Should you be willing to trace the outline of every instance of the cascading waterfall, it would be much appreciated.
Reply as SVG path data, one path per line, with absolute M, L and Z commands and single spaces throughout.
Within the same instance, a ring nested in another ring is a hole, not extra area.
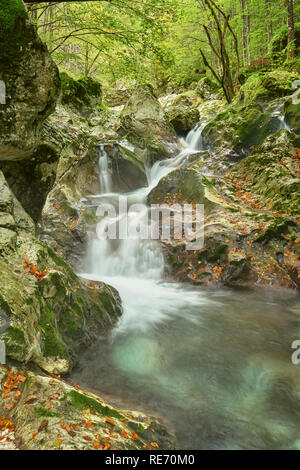
M 204 125 L 199 125 L 188 134 L 184 150 L 177 156 L 154 164 L 148 175 L 148 187 L 139 189 L 126 194 L 112 193 L 112 176 L 110 170 L 108 157 L 103 146 L 99 147 L 99 161 L 101 194 L 93 198 L 99 205 L 109 203 L 115 207 L 116 215 L 110 218 L 106 217 L 106 225 L 102 227 L 102 233 L 107 230 L 109 225 L 114 226 L 117 233 L 121 217 L 127 217 L 128 232 L 133 233 L 132 228 L 147 223 L 148 210 L 146 206 L 147 196 L 163 177 L 182 164 L 188 155 L 203 149 L 201 136 Z M 93 236 L 89 244 L 88 252 L 90 272 L 87 276 L 101 278 L 124 276 L 130 278 L 142 276 L 147 279 L 160 279 L 163 271 L 164 261 L 160 246 L 156 241 L 148 240 L 141 240 L 138 235 L 133 235 L 129 239 L 103 240 Z M 141 210 L 131 210 L 125 214 L 119 214 L 118 205 L 120 198 L 125 196 L 129 205 L 140 204 L 146 207 Z
M 109 159 L 106 151 L 105 150 L 103 145 L 98 146 L 98 151 L 99 159 L 98 157 L 99 174 L 99 178 L 101 193 L 107 193 L 111 191 L 112 189 L 112 176 L 111 171 L 109 165 Z
M 271 116 L 277 120 L 279 125 L 279 129 L 277 130 L 284 129 L 285 129 L 289 131 L 291 130 L 290 126 L 287 123 L 285 119 L 285 116 L 283 112 L 283 105 L 281 104 L 275 108 L 271 114 Z
M 89 270 L 82 277 L 106 282 L 116 287 L 122 299 L 123 315 L 109 337 L 100 339 L 93 347 L 84 353 L 71 378 L 73 382 L 107 397 L 116 396 L 122 409 L 140 409 L 161 416 L 174 429 L 181 449 L 299 449 L 300 393 L 300 371 L 289 359 L 291 338 L 295 338 L 295 331 L 300 331 L 299 300 L 279 290 L 235 291 L 228 289 L 214 290 L 164 282 L 162 276 L 164 261 L 159 242 L 133 237 L 127 240 L 99 240 L 94 233 L 89 245 Z M 199 126 L 187 136 L 184 149 L 175 158 L 155 163 L 148 173 L 148 186 L 126 194 L 128 204 L 145 203 L 149 192 L 163 177 L 182 164 L 189 155 L 203 150 L 201 135 L 204 126 Z M 117 208 L 121 194 L 112 192 L 112 181 L 107 157 L 101 149 L 99 158 L 101 192 L 92 199 L 98 208 L 108 202 Z M 146 207 L 141 211 L 133 211 L 128 214 L 128 226 L 141 221 L 148 211 Z M 117 210 L 115 215 L 106 221 L 103 231 L 109 224 L 116 225 L 122 215 Z

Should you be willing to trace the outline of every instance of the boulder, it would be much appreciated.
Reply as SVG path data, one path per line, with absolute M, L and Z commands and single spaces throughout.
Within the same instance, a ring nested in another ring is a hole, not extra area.
M 85 116 L 89 116 L 92 112 L 94 108 L 101 107 L 102 103 L 102 87 L 99 82 L 89 77 L 85 77 L 77 81 L 65 72 L 60 74 L 62 87 L 61 101 L 62 105 L 68 105 L 76 111 Z
M 281 69 L 277 69 L 270 72 L 260 72 L 251 75 L 245 83 L 240 89 L 233 102 L 234 104 L 248 106 L 257 104 L 262 104 L 274 99 L 290 95 L 295 91 L 293 88 L 293 82 L 300 79 L 299 73 L 291 72 Z
M 9 438 L 10 448 L 18 448 L 24 450 L 138 450 L 176 449 L 176 438 L 155 418 L 135 411 L 121 411 L 94 394 L 68 384 L 58 376 L 47 376 L 38 371 L 34 371 L 22 368 L 0 366 L 0 395 L 1 399 L 0 410 L 0 447 Z M 13 404 L 11 395 L 4 392 L 13 385 L 18 393 L 14 393 L 15 398 Z
M 6 104 L 0 104 L 0 160 L 18 160 L 28 158 L 36 149 L 39 143 L 40 133 L 42 124 L 55 108 L 60 88 L 60 82 L 57 68 L 52 60 L 46 47 L 38 37 L 34 27 L 30 21 L 22 0 L 16 0 L 12 2 L 2 0 L 0 16 L 0 41 L 1 45 L 0 58 L 0 78 L 6 85 Z
M 5 341 L 8 357 L 21 362 L 32 362 L 52 373 L 65 373 L 71 370 L 82 348 L 87 347 L 118 319 L 121 309 L 118 296 L 112 288 L 103 284 L 99 287 L 92 284 L 87 285 L 77 277 L 69 266 L 48 246 L 37 240 L 34 235 L 35 228 L 32 220 L 25 212 L 9 188 L 1 172 L 0 173 L 0 250 L 0 267 L 1 271 L 0 292 L 0 307 L 6 314 L 10 321 L 10 327 L 2 334 L 1 339 Z
M 149 162 L 151 164 L 158 160 L 163 159 L 173 154 L 174 150 L 173 144 L 176 142 L 176 135 L 174 130 L 168 121 L 166 116 L 155 94 L 151 85 L 138 85 L 134 90 L 130 98 L 126 104 L 121 115 L 121 126 L 120 133 L 122 137 L 127 139 L 131 144 L 145 151 L 145 164 Z
M 164 110 L 169 121 L 174 128 L 176 132 L 180 135 L 184 136 L 199 122 L 200 116 L 197 106 L 199 105 L 200 99 L 194 91 L 190 91 L 177 95 L 176 94 L 172 101 L 168 103 Z
M 300 134 L 300 103 L 297 104 L 293 102 L 292 97 L 285 102 L 284 107 L 284 112 L 286 121 L 291 128 L 291 130 L 297 134 Z

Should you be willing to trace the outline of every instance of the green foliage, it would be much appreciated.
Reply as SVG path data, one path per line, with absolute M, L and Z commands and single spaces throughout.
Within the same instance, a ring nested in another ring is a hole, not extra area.
M 98 2 L 72 2 L 64 4 L 63 8 L 59 5 L 39 6 L 37 25 L 40 36 L 47 43 L 52 56 L 62 70 L 77 78 L 84 76 L 94 77 L 108 87 L 117 84 L 128 86 L 134 82 L 150 83 L 160 91 L 181 88 L 196 88 L 199 81 L 205 77 L 213 79 L 212 73 L 205 69 L 200 52 L 200 47 L 214 68 L 218 70 L 220 63 L 213 53 L 203 29 L 203 24 L 207 27 L 214 39 L 215 33 L 211 14 L 202 0 L 191 0 L 187 2 L 180 0 L 109 0 Z M 230 15 L 230 23 L 239 40 L 239 50 L 242 84 L 254 73 L 270 71 L 279 65 L 290 71 L 299 71 L 300 25 L 300 2 L 294 2 L 295 30 L 295 59 L 287 61 L 287 11 L 282 0 L 278 2 L 270 2 L 258 0 L 246 0 L 244 9 L 241 0 L 215 0 L 225 13 Z M 226 35 L 226 48 L 228 50 L 233 76 L 237 69 L 237 60 L 232 37 Z M 250 30 L 245 34 L 245 22 L 249 16 Z M 23 3 L 18 0 L 7 2 L 12 5 Z

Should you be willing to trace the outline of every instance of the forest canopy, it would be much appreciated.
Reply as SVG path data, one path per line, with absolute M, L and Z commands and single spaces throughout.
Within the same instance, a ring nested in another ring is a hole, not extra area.
M 288 0 L 107 0 L 109 1 L 32 3 L 27 5 L 41 37 L 47 44 L 52 56 L 62 71 L 66 71 L 76 76 L 90 76 L 100 79 L 103 83 L 130 82 L 149 82 L 158 87 L 168 84 L 175 86 L 188 86 L 206 74 L 222 87 L 229 102 L 235 89 L 246 73 L 262 67 L 278 67 L 279 65 L 291 70 L 300 71 L 299 51 L 300 45 L 300 3 Z

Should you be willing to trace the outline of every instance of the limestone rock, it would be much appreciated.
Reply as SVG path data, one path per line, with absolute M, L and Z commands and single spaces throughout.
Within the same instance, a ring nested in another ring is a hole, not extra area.
M 26 450 L 114 450 L 175 449 L 176 443 L 174 436 L 155 418 L 133 411 L 120 411 L 96 395 L 82 390 L 69 384 L 57 377 L 46 376 L 41 373 L 0 366 L 0 390 L 1 398 L 0 411 L 9 425 L 11 435 L 19 449 Z M 11 409 L 4 407 L 10 404 L 10 399 L 4 392 L 6 384 L 8 380 L 13 383 L 19 393 Z
M 172 146 L 176 141 L 176 136 L 174 130 L 168 121 L 166 116 L 157 98 L 154 93 L 153 88 L 149 85 L 139 85 L 134 90 L 130 98 L 126 104 L 121 115 L 121 127 L 120 134 L 128 140 L 133 145 L 145 151 L 145 163 L 153 163 L 157 160 L 165 158 L 171 155 L 174 150 Z
M 41 41 L 29 19 L 22 0 L 18 0 L 12 3 L 8 2 L 0 16 L 0 40 L 1 44 L 0 59 L 0 79 L 6 83 L 6 104 L 0 104 L 0 160 L 18 160 L 27 158 L 37 149 L 42 124 L 54 109 L 60 88 L 60 82 L 57 68 L 52 60 L 46 47 Z

